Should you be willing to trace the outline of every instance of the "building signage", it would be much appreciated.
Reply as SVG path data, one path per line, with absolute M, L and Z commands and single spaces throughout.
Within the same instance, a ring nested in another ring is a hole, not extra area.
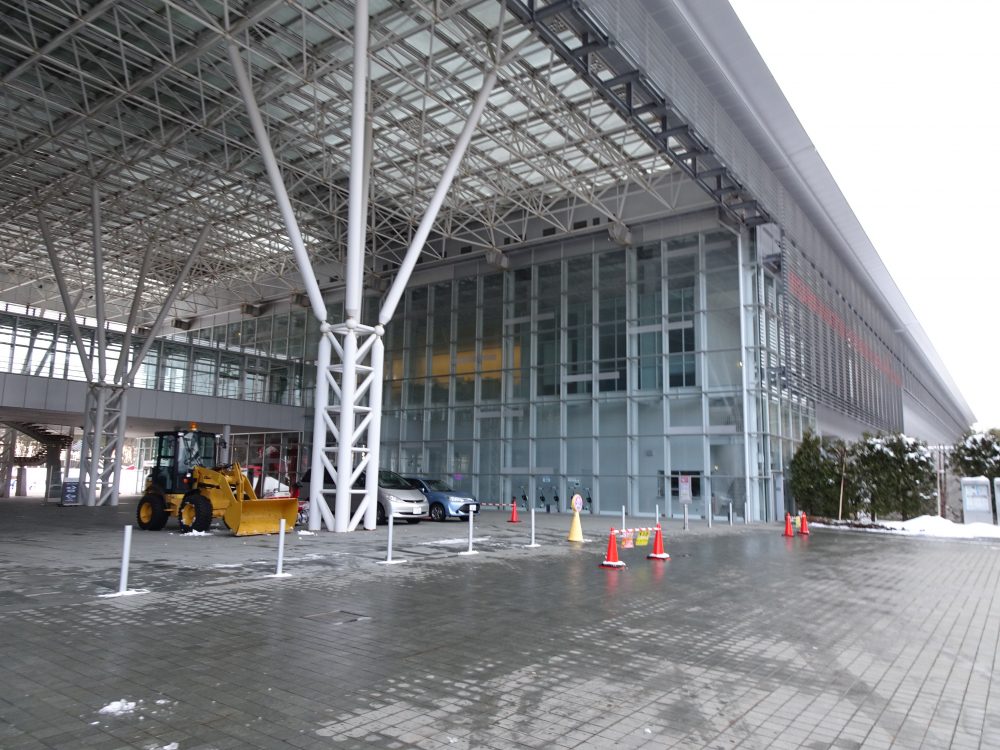
M 688 475 L 680 475 L 678 478 L 679 498 L 679 502 L 684 505 L 690 505 L 692 502 L 692 485 L 691 481 L 692 477 Z

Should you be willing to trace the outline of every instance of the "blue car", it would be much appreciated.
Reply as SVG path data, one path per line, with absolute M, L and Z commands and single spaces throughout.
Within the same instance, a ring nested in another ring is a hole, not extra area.
M 431 478 L 410 476 L 404 478 L 420 490 L 427 499 L 429 506 L 429 516 L 431 520 L 444 521 L 450 518 L 467 518 L 470 510 L 475 514 L 479 513 L 480 505 L 476 499 L 469 493 L 455 491 L 443 481 Z

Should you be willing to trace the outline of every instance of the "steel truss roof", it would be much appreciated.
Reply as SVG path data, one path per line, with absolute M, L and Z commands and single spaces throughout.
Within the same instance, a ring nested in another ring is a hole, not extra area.
M 94 314 L 92 186 L 99 191 L 107 319 L 126 320 L 146 249 L 152 247 L 152 264 L 144 284 L 142 325 L 154 317 L 206 222 L 213 229 L 176 307 L 176 316 L 189 317 L 250 302 L 292 295 L 302 287 L 225 50 L 229 37 L 239 44 L 311 257 L 322 281 L 340 279 L 345 240 L 349 153 L 353 4 L 345 0 L 0 0 L 0 299 L 49 308 L 62 307 L 39 230 L 39 212 L 47 219 L 78 314 Z M 500 248 L 523 240 L 527 221 L 541 220 L 561 232 L 570 230 L 574 205 L 611 222 L 621 222 L 623 186 L 642 191 L 668 210 L 674 207 L 669 188 L 682 176 L 695 181 L 730 216 L 751 224 L 767 217 L 683 119 L 576 3 L 481 0 L 372 0 L 369 114 L 372 130 L 368 276 L 393 273 L 423 212 L 489 64 L 516 48 L 496 87 L 425 252 L 443 258 L 448 239 L 479 249 Z

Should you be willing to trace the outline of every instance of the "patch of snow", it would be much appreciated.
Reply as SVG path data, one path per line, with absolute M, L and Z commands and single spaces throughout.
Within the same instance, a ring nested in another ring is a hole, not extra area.
M 136 702 L 123 699 L 118 701 L 114 701 L 102 707 L 98 712 L 102 714 L 120 715 L 132 712 L 136 707 Z
M 201 531 L 193 530 L 186 533 L 181 534 L 182 538 L 193 537 L 204 537 L 213 535 L 211 531 L 207 531 L 203 532 Z
M 424 542 L 420 542 L 419 545 L 468 545 L 468 537 L 447 539 Z M 486 536 L 484 537 L 475 537 L 474 540 L 478 542 L 490 540 L 491 537 Z
M 961 539 L 988 538 L 1000 538 L 1000 526 L 983 523 L 957 524 L 948 519 L 942 517 L 925 515 L 906 521 L 880 521 L 877 526 L 867 529 L 861 527 L 860 530 L 878 533 L 887 533 L 898 532 L 906 535 Z M 813 527 L 858 529 L 859 527 L 842 527 L 817 523 L 813 523 Z
M 316 535 L 316 533 L 311 531 L 305 530 L 297 530 L 297 534 L 300 536 L 309 536 Z
M 149 589 L 129 589 L 123 592 L 117 592 L 105 594 L 98 594 L 99 598 L 114 598 L 124 596 L 129 596 L 149 593 Z

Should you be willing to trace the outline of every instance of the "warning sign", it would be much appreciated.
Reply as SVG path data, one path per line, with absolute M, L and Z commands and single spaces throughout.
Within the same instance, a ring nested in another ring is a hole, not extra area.
M 648 529 L 641 529 L 636 532 L 635 545 L 638 547 L 648 546 L 650 533 Z
M 633 531 L 630 529 L 623 531 L 622 549 L 629 549 L 634 547 L 634 542 Z

